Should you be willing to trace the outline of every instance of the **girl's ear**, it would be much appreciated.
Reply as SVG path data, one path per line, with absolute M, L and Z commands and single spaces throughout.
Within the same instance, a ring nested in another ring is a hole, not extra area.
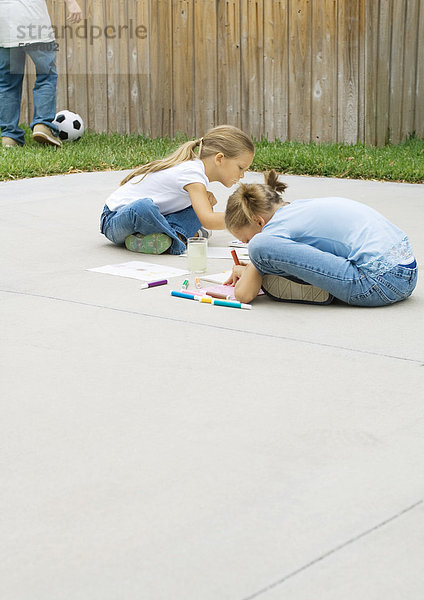
M 253 222 L 257 224 L 261 229 L 265 226 L 266 222 L 264 218 L 262 216 L 258 215 L 253 217 Z
M 221 152 L 220 152 L 215 155 L 215 164 L 217 165 L 221 165 L 222 161 L 224 157 L 224 154 Z

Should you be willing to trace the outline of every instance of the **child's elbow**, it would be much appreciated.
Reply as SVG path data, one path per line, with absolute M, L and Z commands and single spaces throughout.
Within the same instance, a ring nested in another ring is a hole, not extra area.
M 260 274 L 252 264 L 245 266 L 242 276 L 235 285 L 235 296 L 237 300 L 243 303 L 250 303 L 257 295 L 261 287 L 262 277 Z
M 244 289 L 238 290 L 236 287 L 235 292 L 235 296 L 236 300 L 242 303 L 249 303 L 255 298 L 257 294 L 253 294 L 251 291 L 247 290 L 242 290 Z

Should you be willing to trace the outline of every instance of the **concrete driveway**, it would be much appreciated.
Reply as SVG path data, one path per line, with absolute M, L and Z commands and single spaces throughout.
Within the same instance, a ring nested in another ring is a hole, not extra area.
M 413 296 L 403 303 L 380 309 L 353 308 L 337 302 L 325 307 L 275 303 L 265 297 L 256 300 L 251 311 L 213 307 L 169 297 L 171 286 L 179 289 L 184 276 L 167 286 L 141 291 L 137 280 L 90 272 L 89 268 L 144 258 L 110 244 L 98 231 L 99 216 L 106 197 L 118 184 L 124 173 L 107 172 L 53 177 L 0 183 L 1 229 L 1 459 L 2 465 L 0 578 L 1 600 L 359 600 L 418 600 L 424 597 L 424 317 L 424 293 L 422 277 Z M 408 233 L 419 264 L 424 259 L 424 186 L 417 185 L 286 176 L 288 199 L 334 195 L 349 197 L 373 206 Z M 166 255 L 148 258 L 149 262 L 185 268 L 185 259 Z M 209 274 L 231 268 L 231 261 L 208 260 Z M 222 246 L 233 238 L 227 232 L 214 233 L 210 245 Z M 229 192 L 217 183 L 218 208 L 223 208 Z M 246 180 L 263 182 L 261 174 L 247 173 Z

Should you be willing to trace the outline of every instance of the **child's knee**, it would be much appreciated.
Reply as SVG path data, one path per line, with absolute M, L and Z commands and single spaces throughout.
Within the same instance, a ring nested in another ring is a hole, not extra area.
M 152 212 L 158 210 L 155 204 L 152 199 L 148 198 L 142 198 L 131 203 L 127 205 L 128 209 L 133 211 L 139 215 L 143 216 Z
M 260 263 L 264 257 L 263 253 L 265 246 L 260 238 L 255 236 L 249 243 L 248 248 L 249 252 L 249 256 L 253 263 Z

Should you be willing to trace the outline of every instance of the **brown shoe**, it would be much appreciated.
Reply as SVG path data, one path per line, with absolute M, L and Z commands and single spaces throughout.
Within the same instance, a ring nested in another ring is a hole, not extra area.
M 43 124 L 36 124 L 33 129 L 33 139 L 38 142 L 43 144 L 52 145 L 59 147 L 62 145 L 61 141 L 56 137 L 54 135 L 51 129 L 47 126 Z
M 4 136 L 4 137 L 1 138 L 2 142 L 2 147 L 9 148 L 18 147 L 19 145 L 17 141 L 12 138 Z

